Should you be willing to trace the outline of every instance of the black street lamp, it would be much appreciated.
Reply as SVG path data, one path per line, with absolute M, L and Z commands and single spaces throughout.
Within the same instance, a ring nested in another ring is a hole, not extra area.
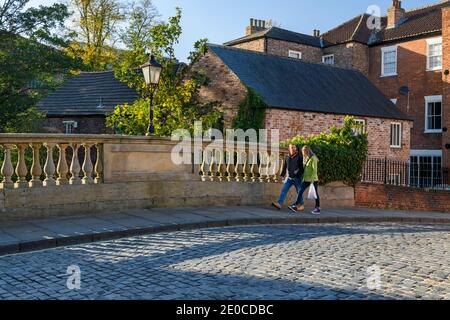
M 160 78 L 162 70 L 162 66 L 156 61 L 154 55 L 151 55 L 150 60 L 141 66 L 144 76 L 145 82 L 148 88 L 150 88 L 150 92 L 149 97 L 150 95 L 149 118 L 149 126 L 146 135 L 150 136 L 155 134 L 155 129 L 153 123 L 153 97 L 154 91 L 158 85 Z

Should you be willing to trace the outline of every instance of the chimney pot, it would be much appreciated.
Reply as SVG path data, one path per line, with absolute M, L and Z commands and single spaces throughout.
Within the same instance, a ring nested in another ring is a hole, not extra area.
M 267 29 L 266 25 L 266 21 L 264 20 L 257 19 L 251 18 L 250 20 L 250 24 L 246 29 L 246 34 L 247 36 L 257 32 L 260 31 Z
M 406 13 L 405 9 L 403 9 L 401 5 L 403 3 L 399 0 L 393 0 L 392 5 L 388 10 L 387 19 L 387 28 L 393 28 L 397 26 L 401 20 L 405 17 Z

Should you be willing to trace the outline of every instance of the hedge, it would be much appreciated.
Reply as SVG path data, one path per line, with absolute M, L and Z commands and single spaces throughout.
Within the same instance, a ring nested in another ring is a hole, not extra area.
M 307 137 L 299 136 L 281 143 L 282 147 L 286 147 L 290 144 L 294 144 L 300 149 L 307 144 L 319 158 L 319 164 L 318 173 L 321 184 L 327 184 L 333 182 L 342 181 L 353 186 L 360 181 L 363 167 L 367 156 L 368 148 L 367 132 L 358 135 L 354 133 L 354 128 L 362 129 L 361 125 L 357 125 L 352 117 L 346 117 L 342 127 L 332 127 L 329 133 L 322 133 L 319 135 L 311 135 Z

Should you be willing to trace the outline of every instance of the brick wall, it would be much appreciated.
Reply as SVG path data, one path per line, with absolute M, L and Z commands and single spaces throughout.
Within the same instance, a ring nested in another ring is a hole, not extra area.
M 110 128 L 106 128 L 105 123 L 105 116 L 76 116 L 74 117 L 49 117 L 44 120 L 41 126 L 42 131 L 48 133 L 65 133 L 65 127 L 63 121 L 75 121 L 78 123 L 78 127 L 74 131 L 75 134 L 110 134 L 114 131 Z
M 193 67 L 193 71 L 202 72 L 209 78 L 209 84 L 201 88 L 200 95 L 203 100 L 210 100 L 222 102 L 221 110 L 224 114 L 224 128 L 230 128 L 233 120 L 237 113 L 239 103 L 246 97 L 246 89 L 237 76 L 213 53 L 210 50 L 206 55 L 202 56 L 199 60 Z
M 388 209 L 394 209 L 414 211 L 433 211 L 450 213 L 450 191 L 425 190 L 377 184 L 368 184 L 364 183 L 356 186 L 355 191 L 355 205 L 364 207 Z
M 442 73 L 440 70 L 436 71 L 426 71 L 426 61 L 427 43 L 425 38 L 406 42 L 398 43 L 398 62 L 397 66 L 398 76 L 385 77 L 381 77 L 381 50 L 382 46 L 370 47 L 370 61 L 369 78 L 389 99 L 397 99 L 397 106 L 404 112 L 410 115 L 414 121 L 414 125 L 411 138 L 412 144 L 411 149 L 441 150 L 442 146 L 442 134 L 425 134 L 425 96 L 442 95 Z M 411 89 L 409 108 L 408 107 L 408 97 L 404 95 L 399 94 L 399 88 L 406 85 Z
M 343 44 L 330 47 L 324 49 L 324 55 L 334 54 L 335 61 L 335 65 L 339 67 L 350 69 L 354 69 L 359 71 L 368 77 L 369 71 L 369 50 L 368 46 L 359 43 L 353 42 L 349 43 Z
M 267 53 L 274 55 L 288 57 L 289 55 L 289 50 L 297 51 L 302 52 L 302 60 L 311 62 L 322 63 L 322 49 L 320 48 L 299 44 L 280 40 L 272 39 L 268 38 L 267 40 Z
M 270 109 L 266 111 L 265 128 L 280 129 L 280 140 L 286 140 L 292 138 L 298 135 L 307 136 L 311 134 L 319 134 L 322 132 L 328 132 L 331 126 L 342 126 L 344 121 L 345 115 L 338 115 L 317 113 L 277 109 Z M 391 122 L 400 122 L 397 120 L 392 120 L 376 118 L 362 117 L 357 118 L 366 120 L 369 143 L 369 157 L 385 157 L 405 161 L 409 161 L 410 150 L 409 146 L 410 136 L 410 122 L 406 121 L 401 121 L 403 130 L 402 148 L 396 149 L 390 147 L 390 126 Z
M 446 149 L 446 145 L 450 143 L 450 75 L 445 75 L 444 73 L 442 74 L 443 80 L 443 123 L 443 127 L 448 129 L 443 134 L 442 139 L 443 161 L 445 167 L 450 169 L 450 149 Z M 443 70 L 450 70 L 450 8 L 447 7 L 442 10 L 443 32 Z M 450 180 L 450 173 L 447 178 Z
M 231 47 L 248 50 L 260 52 L 265 52 L 265 46 L 266 40 L 263 38 L 255 40 L 254 40 L 234 45 Z

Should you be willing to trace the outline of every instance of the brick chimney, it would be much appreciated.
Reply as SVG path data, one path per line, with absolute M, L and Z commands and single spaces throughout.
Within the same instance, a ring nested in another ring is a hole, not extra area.
M 246 29 L 246 34 L 247 36 L 255 33 L 259 31 L 262 31 L 267 29 L 267 24 L 265 20 L 260 20 L 251 18 L 250 20 L 250 24 Z
M 402 8 L 401 4 L 402 4 L 400 0 L 393 0 L 393 2 L 392 6 L 388 9 L 387 20 L 387 28 L 394 28 L 405 18 L 406 12 L 404 8 Z

